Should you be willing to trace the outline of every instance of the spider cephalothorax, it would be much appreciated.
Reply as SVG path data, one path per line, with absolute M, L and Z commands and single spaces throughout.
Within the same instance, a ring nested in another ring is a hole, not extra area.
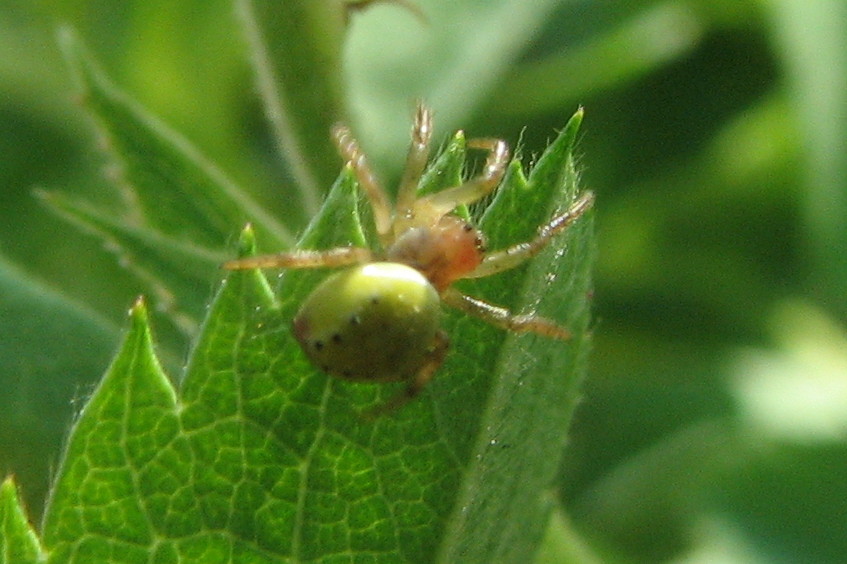
M 377 382 L 404 381 L 407 389 L 382 409 L 393 409 L 417 395 L 443 362 L 449 340 L 440 327 L 442 303 L 509 331 L 532 332 L 556 339 L 569 339 L 569 331 L 546 319 L 532 315 L 516 315 L 503 308 L 463 294 L 452 286 L 456 280 L 489 276 L 517 266 L 541 251 L 556 234 L 564 230 L 593 205 L 593 193 L 585 192 L 564 212 L 542 225 L 534 239 L 498 251 L 486 252 L 483 235 L 478 229 L 453 213 L 458 206 L 474 203 L 492 192 L 502 179 L 510 155 L 506 143 L 496 139 L 469 139 L 468 147 L 488 151 L 483 172 L 460 185 L 419 197 L 416 191 L 429 155 L 432 126 L 431 112 L 420 104 L 415 114 L 411 144 L 394 207 L 373 174 L 349 129 L 341 124 L 331 132 L 343 158 L 350 163 L 371 205 L 380 248 L 376 250 L 350 246 L 324 250 L 301 250 L 229 261 L 223 266 L 229 269 L 347 267 L 324 280 L 306 299 L 293 320 L 293 331 L 305 354 L 323 371 L 349 380 Z

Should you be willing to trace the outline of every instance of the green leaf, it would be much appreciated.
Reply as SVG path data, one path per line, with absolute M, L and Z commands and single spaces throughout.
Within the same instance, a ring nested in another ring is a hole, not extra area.
M 265 242 L 274 248 L 291 245 L 293 239 L 286 229 L 265 211 L 184 139 L 151 116 L 108 81 L 71 30 L 64 29 L 60 35 L 60 43 L 76 74 L 85 104 L 95 119 L 114 169 L 115 193 L 110 195 L 111 205 L 101 202 L 84 202 L 59 194 L 41 195 L 49 207 L 77 226 L 100 237 L 149 291 L 158 312 L 163 312 L 182 337 L 195 334 L 207 295 L 196 288 L 207 286 L 225 256 L 223 250 L 234 231 L 249 220 Z
M 702 26 L 688 6 L 677 2 L 663 2 L 637 13 L 634 18 L 576 48 L 569 46 L 536 62 L 517 66 L 512 71 L 512 75 L 504 79 L 487 106 L 503 115 L 531 115 L 535 113 L 554 111 L 564 103 L 581 99 L 590 93 L 631 81 L 663 67 L 670 61 L 677 60 L 694 47 L 703 34 Z
M 326 189 L 333 181 L 332 175 L 338 167 L 340 160 L 328 134 L 332 125 L 346 117 L 341 67 L 342 49 L 347 13 L 344 0 L 317 2 L 309 0 L 290 0 L 283 2 L 267 0 L 237 0 L 236 5 L 248 43 L 260 93 L 281 154 L 297 182 L 302 206 L 310 215 L 315 213 Z
M 172 238 L 151 228 L 135 226 L 119 220 L 90 204 L 60 193 L 39 191 L 37 195 L 54 211 L 83 230 L 95 234 L 107 243 L 106 247 L 118 255 L 123 264 L 143 280 L 155 295 L 158 309 L 167 312 L 169 318 L 184 334 L 193 335 L 199 323 L 199 319 L 207 298 L 205 294 L 197 291 L 198 287 L 206 286 L 219 270 L 219 266 L 228 256 L 222 251 L 217 252 L 190 242 Z
M 130 311 L 131 327 L 112 365 L 87 403 L 72 430 L 45 513 L 43 537 L 52 562 L 136 562 L 146 560 L 154 550 L 163 557 L 173 550 L 169 542 L 155 542 L 162 522 L 167 523 L 170 537 L 190 523 L 192 497 L 187 489 L 189 453 L 181 437 L 174 390 L 159 366 L 153 350 L 144 304 L 140 299 Z
M 453 331 L 454 355 L 444 372 L 454 369 L 459 376 L 450 375 L 462 391 L 450 395 L 440 409 L 448 414 L 456 452 L 466 452 L 463 482 L 441 546 L 440 562 L 527 562 L 541 538 L 552 503 L 546 494 L 553 485 L 585 367 L 589 346 L 589 300 L 593 252 L 590 212 L 527 265 L 502 275 L 484 278 L 471 285 L 467 292 L 520 312 L 536 312 L 561 323 L 573 331 L 573 338 L 565 344 L 535 336 L 510 335 L 470 319 L 457 320 Z M 554 210 L 565 210 L 577 195 L 578 187 L 571 150 L 582 116 L 579 111 L 541 157 L 527 180 L 516 163 L 482 220 L 482 228 L 489 236 L 491 249 L 529 239 Z M 472 445 L 467 434 L 474 429 Z
M 452 137 L 447 145 L 440 153 L 437 158 L 426 170 L 420 182 L 418 193 L 422 195 L 442 190 L 457 185 L 461 182 L 466 159 L 466 140 L 463 132 L 459 131 Z
M 13 478 L 6 478 L 0 485 L 0 564 L 21 564 L 34 563 L 42 561 L 42 553 L 37 536 L 27 518 L 18 496 Z
M 599 564 L 603 561 L 579 535 L 560 506 L 552 513 L 544 539 L 534 560 L 534 564 Z
M 123 214 L 128 222 L 151 227 L 170 236 L 212 248 L 220 248 L 228 241 L 233 225 L 243 225 L 249 217 L 258 231 L 276 245 L 291 243 L 291 237 L 287 230 L 252 200 L 186 140 L 153 117 L 109 82 L 86 52 L 72 30 L 64 29 L 59 38 L 66 57 L 76 73 L 85 103 L 97 121 L 109 155 L 117 168 L 117 184 L 125 190 L 121 195 L 129 208 Z
M 418 194 L 423 195 L 459 185 L 462 181 L 467 154 L 467 143 L 463 132 L 459 131 L 451 139 L 435 160 L 426 170 L 419 183 Z M 470 221 L 470 216 L 467 206 L 463 205 L 456 209 L 456 213 L 465 219 Z
M 479 297 L 509 296 L 505 303 L 520 312 L 536 311 L 567 324 L 575 336 L 569 343 L 554 342 L 535 335 L 511 335 L 453 313 L 446 321 L 453 346 L 446 364 L 421 397 L 395 413 L 370 421 L 360 414 L 392 397 L 403 384 L 379 386 L 338 381 L 311 367 L 289 332 L 295 308 L 325 273 L 309 270 L 282 272 L 276 294 L 261 271 L 232 271 L 215 297 L 189 359 L 178 398 L 154 357 L 143 304 L 132 308 L 132 326 L 119 353 L 72 432 L 45 519 L 44 540 L 55 562 L 199 561 L 266 562 L 527 562 L 533 557 L 550 509 L 550 496 L 585 361 L 592 223 L 588 215 L 524 268 L 467 285 Z M 516 242 L 511 236 L 531 237 L 540 222 L 572 202 L 577 190 L 570 150 L 581 117 L 578 113 L 526 180 L 516 162 L 506 184 L 484 219 L 498 243 Z M 302 248 L 318 248 L 363 243 L 356 180 L 347 166 L 301 241 Z M 241 255 L 253 252 L 253 232 L 242 234 Z M 516 214 L 513 205 L 528 206 Z

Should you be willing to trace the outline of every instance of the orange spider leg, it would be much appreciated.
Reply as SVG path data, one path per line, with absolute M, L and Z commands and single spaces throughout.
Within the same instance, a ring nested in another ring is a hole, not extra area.
M 488 323 L 504 330 L 521 333 L 529 332 L 556 339 L 567 340 L 571 338 L 571 332 L 564 328 L 559 326 L 552 321 L 535 315 L 522 315 L 514 314 L 507 309 L 464 294 L 453 288 L 448 288 L 441 295 L 443 302 L 467 314 L 472 315 Z
M 291 268 L 295 269 L 304 268 L 336 267 L 373 261 L 373 253 L 368 249 L 357 247 L 338 247 L 330 250 L 300 250 L 281 253 L 249 257 L 227 261 L 221 266 L 225 269 L 236 270 L 258 268 Z
M 555 216 L 538 230 L 536 237 L 530 241 L 513 245 L 505 249 L 487 254 L 479 266 L 462 278 L 480 278 L 508 270 L 517 266 L 538 254 L 550 241 L 557 234 L 561 232 L 571 225 L 588 210 L 592 207 L 594 200 L 594 194 L 589 191 L 583 193 L 571 206 L 568 210 Z
M 411 136 L 412 141 L 410 145 L 402 178 L 397 192 L 396 211 L 397 219 L 412 219 L 413 210 L 417 195 L 418 185 L 429 157 L 430 145 L 432 133 L 432 112 L 425 106 L 418 101 Z M 395 238 L 397 235 L 397 230 L 400 225 L 395 225 Z
M 462 204 L 470 204 L 484 197 L 493 191 L 500 182 L 505 172 L 509 158 L 509 152 L 507 144 L 503 141 L 498 139 L 473 139 L 468 141 L 468 148 L 481 149 L 488 151 L 488 155 L 483 169 L 480 174 L 461 185 L 443 190 L 424 197 L 416 201 L 415 209 L 421 213 L 431 213 L 438 217 L 443 216 Z
M 356 140 L 347 126 L 338 123 L 332 129 L 332 135 L 341 157 L 352 166 L 360 186 L 367 196 L 373 211 L 373 217 L 376 229 L 382 243 L 385 247 L 391 241 L 392 219 L 392 207 L 386 192 L 377 179 L 370 167 L 364 154 L 361 150 Z

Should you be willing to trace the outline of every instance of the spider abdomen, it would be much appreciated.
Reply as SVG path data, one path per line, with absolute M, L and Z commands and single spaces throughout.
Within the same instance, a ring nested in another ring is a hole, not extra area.
M 294 332 L 303 350 L 313 363 L 328 373 L 350 380 L 378 382 L 406 380 L 424 364 L 430 355 L 440 323 L 440 298 L 435 288 L 418 270 L 399 263 L 376 262 L 349 268 L 331 275 L 314 290 L 302 305 L 293 322 Z

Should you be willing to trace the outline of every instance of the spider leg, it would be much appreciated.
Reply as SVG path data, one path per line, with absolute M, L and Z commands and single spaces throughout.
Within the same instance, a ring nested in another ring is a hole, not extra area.
M 403 175 L 397 193 L 397 215 L 401 218 L 410 217 L 413 211 L 418 185 L 429 156 L 430 144 L 432 133 L 432 112 L 423 103 L 418 102 L 414 119 L 409 150 L 407 157 Z
M 387 194 L 377 179 L 370 167 L 365 156 L 349 128 L 341 124 L 336 124 L 332 129 L 332 137 L 341 156 L 352 166 L 360 186 L 367 196 L 372 209 L 376 230 L 383 244 L 388 241 L 392 225 L 391 210 L 391 205 Z
M 416 397 L 426 386 L 443 363 L 449 346 L 449 339 L 444 331 L 439 331 L 436 335 L 433 347 L 426 362 L 419 370 L 414 379 L 410 380 L 405 388 L 395 396 L 383 404 L 379 405 L 365 413 L 366 418 L 371 419 L 395 411 Z
M 418 200 L 416 207 L 433 212 L 439 217 L 448 213 L 461 204 L 470 204 L 482 198 L 493 191 L 502 179 L 509 161 L 509 149 L 504 140 L 484 138 L 468 140 L 468 148 L 482 149 L 488 151 L 488 155 L 482 171 L 479 175 L 458 186 L 432 194 Z
M 448 288 L 442 295 L 442 300 L 447 304 L 465 313 L 479 318 L 495 326 L 505 330 L 521 333 L 535 333 L 546 337 L 563 340 L 571 339 L 571 333 L 566 329 L 557 325 L 553 321 L 534 315 L 515 315 L 507 309 L 464 294 L 452 288 Z
M 332 267 L 336 267 L 367 262 L 373 260 L 373 254 L 368 248 L 352 247 L 339 247 L 327 250 L 300 250 L 274 254 L 247 257 L 228 261 L 223 264 L 222 268 L 230 270 L 236 270 L 258 268 L 283 268 L 294 269 Z
M 594 194 L 587 190 L 565 212 L 555 216 L 540 228 L 535 238 L 530 241 L 513 245 L 505 249 L 487 254 L 480 265 L 470 273 L 463 278 L 480 278 L 501 272 L 515 267 L 539 253 L 551 240 L 554 236 L 567 228 L 592 207 L 594 200 Z

